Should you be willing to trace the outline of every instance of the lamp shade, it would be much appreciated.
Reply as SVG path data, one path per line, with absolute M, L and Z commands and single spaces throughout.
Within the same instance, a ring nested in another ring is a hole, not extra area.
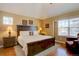
M 12 27 L 10 26 L 8 26 L 7 31 L 12 31 Z
M 11 32 L 13 31 L 11 26 L 10 25 L 7 29 L 8 31 L 9 37 L 11 37 Z
M 39 26 L 38 32 L 41 32 L 42 30 L 41 26 L 40 28 Z
M 41 31 L 42 29 L 40 26 L 39 30 Z

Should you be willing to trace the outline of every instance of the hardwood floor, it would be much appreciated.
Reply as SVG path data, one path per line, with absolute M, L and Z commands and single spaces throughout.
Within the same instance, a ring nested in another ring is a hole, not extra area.
M 52 51 L 48 53 L 48 56 L 74 56 L 74 55 L 71 51 L 67 50 L 65 44 L 63 44 L 55 43 L 58 45 L 56 50 L 52 50 L 54 51 L 50 50 Z
M 15 50 L 14 47 L 9 47 L 11 48 L 0 48 L 0 56 L 16 56 Z
M 56 43 L 55 47 L 57 47 L 56 49 L 51 49 L 51 51 L 46 55 L 49 56 L 74 56 L 74 54 L 66 49 L 65 45 L 63 44 Z M 17 52 L 16 52 L 14 47 L 10 47 L 12 48 L 0 48 L 0 56 L 16 56 L 17 53 L 20 53 L 21 50 Z M 56 46 L 56 45 L 57 45 L 58 46 Z M 18 47 L 18 49 L 19 49 L 19 48 Z

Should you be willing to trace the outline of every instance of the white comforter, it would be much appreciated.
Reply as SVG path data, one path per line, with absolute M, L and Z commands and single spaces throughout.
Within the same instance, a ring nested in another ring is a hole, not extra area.
M 54 38 L 52 36 L 48 36 L 40 35 L 35 35 L 31 36 L 20 36 L 18 37 L 18 41 L 23 48 L 23 50 L 25 53 L 26 56 L 28 54 L 28 50 L 27 43 L 29 43 L 42 40 L 50 38 Z

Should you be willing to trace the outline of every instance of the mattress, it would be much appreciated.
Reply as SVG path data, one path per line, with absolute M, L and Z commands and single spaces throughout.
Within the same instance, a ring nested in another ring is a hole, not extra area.
M 18 41 L 22 41 L 23 43 L 29 43 L 38 41 L 47 39 L 52 38 L 54 38 L 52 36 L 48 36 L 40 35 L 36 35 L 34 36 L 29 36 L 23 37 L 25 36 L 20 36 L 18 37 Z M 25 42 L 23 42 L 23 41 L 24 41 Z

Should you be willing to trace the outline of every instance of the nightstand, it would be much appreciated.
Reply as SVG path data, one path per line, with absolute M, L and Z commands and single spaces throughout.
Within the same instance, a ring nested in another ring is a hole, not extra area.
M 16 37 L 3 37 L 3 45 L 5 48 L 8 47 L 12 47 L 16 45 Z

